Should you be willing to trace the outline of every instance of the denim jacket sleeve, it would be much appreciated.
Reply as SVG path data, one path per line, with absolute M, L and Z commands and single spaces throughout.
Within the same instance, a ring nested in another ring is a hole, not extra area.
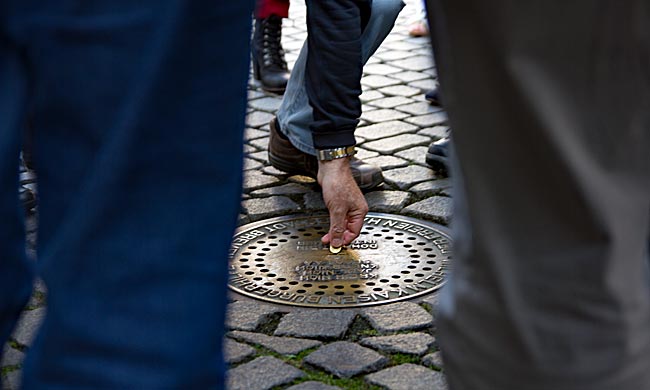
M 355 145 L 354 133 L 361 114 L 361 104 L 360 100 L 362 67 L 361 36 L 364 25 L 370 14 L 371 0 L 307 0 L 308 53 L 305 84 L 310 104 L 313 109 L 314 122 L 310 125 L 315 149 L 323 149 Z

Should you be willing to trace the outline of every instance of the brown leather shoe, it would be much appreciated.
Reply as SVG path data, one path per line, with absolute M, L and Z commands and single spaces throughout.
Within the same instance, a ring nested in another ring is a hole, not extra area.
M 270 136 L 268 150 L 268 158 L 271 165 L 280 170 L 292 174 L 297 174 L 316 178 L 318 171 L 318 162 L 315 156 L 310 155 L 301 151 L 292 145 L 288 138 L 281 133 L 276 118 L 273 118 L 270 124 Z M 354 179 L 361 190 L 369 190 L 375 188 L 383 183 L 383 175 L 380 167 L 365 162 L 353 156 L 350 160 L 350 168 Z

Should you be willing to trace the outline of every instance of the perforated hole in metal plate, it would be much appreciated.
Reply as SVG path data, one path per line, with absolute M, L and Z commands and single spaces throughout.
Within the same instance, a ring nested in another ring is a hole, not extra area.
M 291 305 L 335 308 L 373 305 L 408 299 L 432 292 L 441 286 L 451 261 L 451 242 L 448 232 L 443 227 L 406 217 L 386 214 L 368 213 L 360 236 L 349 246 L 337 254 L 332 254 L 320 240 L 329 227 L 329 218 L 325 216 L 287 216 L 270 219 L 243 226 L 239 229 L 234 237 L 230 252 L 230 288 L 239 293 L 262 300 Z

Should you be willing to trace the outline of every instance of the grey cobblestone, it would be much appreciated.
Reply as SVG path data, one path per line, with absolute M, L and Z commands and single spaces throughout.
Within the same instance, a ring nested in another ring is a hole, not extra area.
M 227 388 L 230 390 L 266 390 L 271 388 L 289 383 L 296 379 L 303 377 L 304 373 L 291 365 L 287 364 L 276 358 L 269 356 L 262 356 L 250 362 L 239 366 L 228 371 L 227 376 Z
M 387 121 L 358 128 L 355 134 L 363 137 L 368 140 L 372 140 L 399 135 L 417 130 L 417 127 L 411 124 L 395 120 L 397 121 Z
M 443 112 L 437 112 L 429 114 L 404 119 L 408 122 L 416 125 L 422 127 L 428 127 L 439 124 L 446 123 L 447 119 L 447 115 Z
M 408 201 L 410 195 L 408 192 L 398 191 L 375 191 L 370 193 L 366 194 L 366 200 L 371 211 L 384 212 L 396 212 L 402 209 Z
M 414 186 L 409 189 L 409 191 L 421 197 L 441 194 L 447 196 L 451 193 L 452 186 L 451 182 L 447 177 L 442 179 L 434 180 L 421 183 Z
M 425 135 L 431 137 L 436 140 L 440 138 L 448 137 L 450 133 L 449 127 L 447 126 L 435 126 L 431 127 L 425 128 L 417 132 L 417 133 L 421 135 Z
M 377 123 L 407 118 L 409 115 L 405 113 L 396 110 L 388 109 L 377 109 L 369 112 L 367 111 L 362 114 L 362 118 L 367 121 L 373 123 Z
M 372 384 L 384 387 L 389 390 L 447 390 L 446 382 L 443 374 L 439 372 L 414 364 L 403 364 L 401 365 L 385 369 L 376 373 L 365 376 L 366 381 Z
M 30 346 L 35 337 L 46 314 L 46 308 L 39 308 L 37 309 L 24 311 L 19 320 L 13 335 L 12 338 L 22 345 L 26 346 Z
M 285 195 L 299 194 L 303 194 L 311 191 L 311 189 L 307 186 L 295 183 L 288 183 L 283 185 L 260 189 L 253 191 L 250 195 L 257 196 Z
M 442 108 L 431 105 L 428 101 L 420 101 L 395 107 L 398 110 L 408 113 L 412 115 L 422 115 L 430 113 L 437 112 Z
M 394 86 L 384 87 L 379 90 L 382 94 L 390 96 L 399 96 L 410 97 L 422 93 L 421 89 L 408 86 L 404 85 L 396 85 Z
M 361 84 L 373 88 L 379 88 L 398 84 L 401 82 L 395 79 L 384 76 L 374 75 L 369 76 L 361 78 Z
M 272 176 L 260 174 L 255 172 L 248 174 L 244 175 L 243 184 L 243 190 L 247 192 L 261 188 L 270 186 L 279 182 L 278 178 Z
M 4 346 L 2 354 L 0 363 L 0 367 L 20 365 L 24 359 L 25 354 L 23 352 L 9 346 L 8 344 Z
M 318 192 L 310 192 L 304 195 L 304 202 L 306 210 L 311 211 L 326 210 L 326 206 L 322 197 L 322 193 Z
M 431 345 L 435 342 L 435 338 L 426 333 L 416 332 L 418 333 L 413 333 L 385 336 L 369 337 L 361 340 L 362 345 L 388 353 L 401 353 L 417 355 L 422 355 L 426 353 Z
M 421 218 L 433 220 L 445 224 L 449 224 L 452 214 L 452 202 L 451 198 L 438 196 L 434 196 L 410 205 L 403 210 L 405 214 Z
M 253 301 L 238 301 L 227 305 L 226 327 L 229 329 L 249 331 L 253 331 L 257 328 L 272 315 L 282 311 L 274 306 L 268 305 Z
M 238 340 L 259 345 L 282 355 L 296 355 L 302 351 L 322 345 L 320 341 L 315 340 L 301 339 L 289 337 L 280 337 L 270 336 L 263 334 L 251 332 L 237 331 L 229 332 L 229 336 Z
M 223 345 L 225 363 L 230 364 L 235 364 L 241 362 L 246 359 L 252 356 L 256 353 L 255 349 L 247 345 L 239 343 L 230 339 L 226 338 Z
M 438 83 L 433 80 L 434 79 L 428 78 L 430 79 L 416 80 L 418 81 L 409 82 L 408 85 L 409 86 L 413 88 L 416 88 L 423 92 L 430 90 L 436 87 Z
M 433 170 L 422 166 L 412 165 L 407 167 L 390 170 L 383 173 L 385 181 L 403 190 L 408 188 L 420 182 L 430 180 L 435 178 L 435 174 Z
M 251 127 L 259 127 L 269 123 L 273 117 L 273 115 L 265 112 L 259 111 L 255 111 L 249 114 L 248 113 L 246 120 L 246 124 Z
M 311 381 L 307 381 L 309 382 L 304 382 L 300 384 L 292 386 L 285 390 L 341 390 L 341 387 L 327 385 L 321 382 Z
M 273 196 L 266 198 L 260 198 L 250 199 L 242 201 L 242 207 L 248 214 L 251 219 L 256 220 L 266 218 L 280 214 L 284 214 L 290 212 L 296 212 L 300 210 L 299 205 L 289 198 L 282 196 Z
M 433 324 L 433 317 L 424 309 L 415 303 L 411 302 L 400 302 L 396 303 L 363 309 L 361 313 L 370 323 L 376 330 L 382 333 L 395 332 L 409 330 L 426 328 Z
M 388 97 L 376 100 L 370 103 L 372 105 L 381 108 L 398 108 L 402 106 L 407 106 L 413 103 L 412 99 L 401 96 L 391 96 L 393 97 Z
M 382 170 L 386 170 L 403 167 L 409 165 L 408 161 L 397 157 L 391 156 L 379 156 L 376 157 L 365 159 L 366 162 L 372 164 L 376 165 L 382 168 Z
M 354 343 L 343 341 L 339 341 L 324 346 L 307 356 L 304 360 L 308 364 L 319 367 L 341 378 L 348 378 L 366 372 L 373 371 L 382 367 L 388 363 L 388 359 L 377 352 Z
M 393 154 L 397 151 L 420 145 L 428 144 L 431 141 L 430 138 L 414 134 L 404 134 L 396 136 L 368 142 L 363 145 L 365 148 L 385 154 Z
M 443 368 L 443 364 L 442 355 L 440 351 L 435 352 L 427 355 L 422 358 L 422 363 L 425 365 L 430 366 L 434 366 L 438 368 Z
M 315 310 L 309 310 L 295 311 L 284 316 L 274 334 L 277 336 L 289 336 L 307 338 L 340 338 L 346 333 L 356 314 L 356 311 L 348 309 L 317 309 Z
M 396 156 L 420 164 L 425 164 L 425 159 L 428 148 L 428 146 L 418 146 L 416 147 L 410 148 L 396 153 Z
M 273 113 L 278 110 L 280 106 L 282 101 L 281 97 L 265 97 L 263 98 L 257 99 L 249 102 L 249 106 L 259 110 L 265 111 Z

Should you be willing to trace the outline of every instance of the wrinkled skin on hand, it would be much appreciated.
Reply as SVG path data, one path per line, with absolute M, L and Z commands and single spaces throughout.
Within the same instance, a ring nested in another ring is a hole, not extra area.
M 329 161 L 320 161 L 317 179 L 322 189 L 324 201 L 329 211 L 330 219 L 330 225 L 329 232 L 321 239 L 324 244 L 329 244 L 336 248 L 349 244 L 359 236 L 366 215 L 368 211 L 368 205 L 361 191 L 354 180 L 350 171 L 348 157 Z

